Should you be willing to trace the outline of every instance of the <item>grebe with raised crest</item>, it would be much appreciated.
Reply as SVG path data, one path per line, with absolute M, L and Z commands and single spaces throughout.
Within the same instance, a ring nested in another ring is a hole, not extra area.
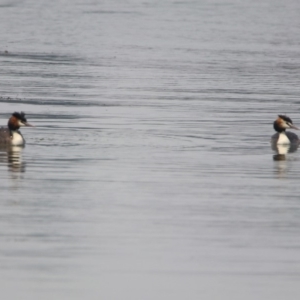
M 280 145 L 299 144 L 300 140 L 296 134 L 292 132 L 286 131 L 286 129 L 294 129 L 298 130 L 300 129 L 295 126 L 294 127 L 292 120 L 288 117 L 284 115 L 278 115 L 278 118 L 274 121 L 273 125 L 274 129 L 277 133 L 272 136 L 270 141 L 274 144 Z
M 8 121 L 7 127 L 1 127 L 0 130 L 0 145 L 22 146 L 26 143 L 20 131 L 19 130 L 20 127 L 24 126 L 28 126 L 33 127 L 33 125 L 29 124 L 26 119 L 25 117 L 25 113 L 24 112 L 18 113 L 19 112 L 14 112 Z

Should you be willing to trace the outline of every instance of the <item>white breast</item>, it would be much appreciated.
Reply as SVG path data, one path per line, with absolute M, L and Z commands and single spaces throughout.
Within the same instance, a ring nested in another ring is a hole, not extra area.
M 25 143 L 25 142 L 22 136 L 19 132 L 16 131 L 12 131 L 12 144 L 13 146 L 17 146 L 24 145 Z
M 278 144 L 290 144 L 290 141 L 285 133 L 286 132 L 281 132 L 279 135 L 279 137 L 277 143 Z

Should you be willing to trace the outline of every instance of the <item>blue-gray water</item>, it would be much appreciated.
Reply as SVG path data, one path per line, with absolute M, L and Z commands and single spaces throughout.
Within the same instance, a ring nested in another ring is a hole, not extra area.
M 0 121 L 4 126 L 12 111 L 26 111 L 28 121 L 37 127 L 21 130 L 28 143 L 24 150 L 0 151 L 0 288 L 3 299 L 137 299 L 247 299 L 271 300 L 300 299 L 300 206 L 299 187 L 300 151 L 286 155 L 284 160 L 273 160 L 274 153 L 269 142 L 273 133 L 272 124 L 278 113 L 286 113 L 300 127 L 300 34 L 299 1 L 135 1 L 32 1 L 0 1 L 0 108 Z

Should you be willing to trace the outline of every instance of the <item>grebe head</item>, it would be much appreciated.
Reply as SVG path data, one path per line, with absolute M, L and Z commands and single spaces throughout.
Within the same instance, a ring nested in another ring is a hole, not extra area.
M 10 130 L 17 130 L 22 126 L 32 126 L 32 125 L 28 123 L 25 117 L 25 113 L 24 112 L 18 113 L 19 112 L 14 112 L 10 118 L 8 122 L 8 126 Z
M 274 130 L 280 133 L 286 131 L 284 130 L 291 128 L 289 129 L 294 129 L 298 130 L 300 129 L 295 126 L 294 126 L 292 121 L 289 117 L 282 115 L 278 115 L 278 117 L 274 122 L 273 124 Z

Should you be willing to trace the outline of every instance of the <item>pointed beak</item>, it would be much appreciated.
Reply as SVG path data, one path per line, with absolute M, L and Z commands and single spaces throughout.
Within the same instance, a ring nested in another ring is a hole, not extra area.
M 299 128 L 291 124 L 290 123 L 290 128 L 297 130 L 299 130 Z
M 27 122 L 23 124 L 26 126 L 29 127 L 35 127 L 35 126 L 30 124 L 30 123 Z

